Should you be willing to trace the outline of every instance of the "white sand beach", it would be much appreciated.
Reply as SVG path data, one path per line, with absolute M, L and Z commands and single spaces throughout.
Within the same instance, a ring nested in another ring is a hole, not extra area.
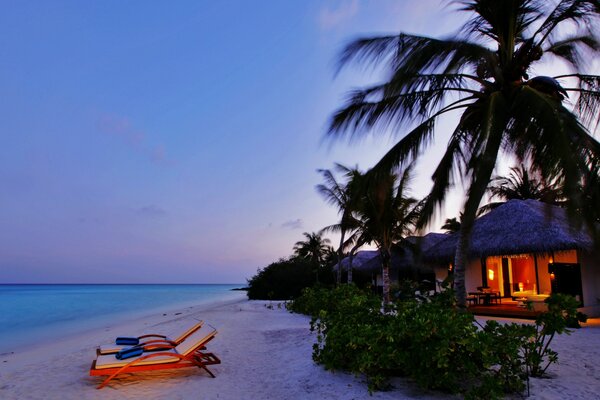
M 394 389 L 387 392 L 376 392 L 370 398 L 363 378 L 339 372 L 332 373 L 315 364 L 311 358 L 311 349 L 316 337 L 309 329 L 309 317 L 288 313 L 278 302 L 247 301 L 240 296 L 240 300 L 206 306 L 191 307 L 158 314 L 123 325 L 107 327 L 102 330 L 66 339 L 57 343 L 43 344 L 31 349 L 15 349 L 14 353 L 0 355 L 0 399 L 268 399 L 446 399 L 455 397 L 433 392 L 425 392 L 408 380 L 399 378 L 392 381 Z M 133 335 L 151 332 L 176 332 L 190 323 L 191 318 L 201 319 L 216 327 L 220 333 L 207 347 L 222 359 L 222 364 L 211 367 L 217 378 L 211 378 L 204 372 L 196 368 L 126 375 L 113 381 L 103 390 L 95 390 L 101 377 L 90 377 L 88 373 L 97 345 L 110 342 L 118 335 Z M 556 338 L 553 348 L 559 352 L 560 363 L 550 368 L 551 379 L 535 379 L 531 381 L 531 399 L 600 399 L 600 321 L 594 320 L 584 328 Z

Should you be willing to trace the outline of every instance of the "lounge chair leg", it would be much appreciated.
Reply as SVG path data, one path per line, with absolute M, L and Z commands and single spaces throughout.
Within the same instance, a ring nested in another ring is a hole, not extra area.
M 213 378 L 215 378 L 215 376 L 207 367 L 203 365 L 199 365 L 199 369 L 200 368 L 204 370 Z

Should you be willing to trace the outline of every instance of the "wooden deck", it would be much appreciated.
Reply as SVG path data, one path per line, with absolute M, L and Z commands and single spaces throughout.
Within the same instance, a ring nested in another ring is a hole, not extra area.
M 503 299 L 503 304 L 479 305 L 472 305 L 468 307 L 468 311 L 476 315 L 514 318 L 529 319 L 535 319 L 541 312 L 526 309 L 518 306 L 516 302 L 507 301 Z

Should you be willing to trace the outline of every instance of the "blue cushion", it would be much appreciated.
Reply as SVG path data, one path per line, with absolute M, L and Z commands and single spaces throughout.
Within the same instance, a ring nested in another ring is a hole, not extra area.
M 117 337 L 116 341 L 116 345 L 131 345 L 131 346 L 140 344 L 139 343 L 139 339 L 136 337 Z
M 141 347 L 130 347 L 122 350 L 117 353 L 116 353 L 115 357 L 120 360 L 121 360 L 141 355 L 143 352 L 143 348 Z

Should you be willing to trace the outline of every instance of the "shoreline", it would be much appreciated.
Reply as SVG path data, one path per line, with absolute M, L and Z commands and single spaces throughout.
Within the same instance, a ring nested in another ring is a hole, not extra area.
M 207 311 L 214 308 L 247 301 L 245 293 L 238 298 L 222 300 L 210 300 L 203 302 L 187 302 L 165 307 L 158 307 L 134 318 L 128 318 L 122 315 L 117 316 L 115 321 L 111 323 L 104 322 L 95 328 L 86 328 L 74 333 L 66 333 L 58 340 L 43 339 L 28 346 L 21 346 L 10 352 L 4 352 L 0 354 L 0 365 L 6 366 L 7 363 L 22 364 L 34 354 L 42 352 L 46 355 L 51 356 L 65 352 L 81 343 L 89 342 L 94 343 L 91 338 L 98 338 L 104 341 L 98 342 L 94 346 L 110 343 L 118 335 L 140 335 L 150 333 L 170 333 L 160 331 L 160 325 L 169 325 L 187 318 L 192 318 L 191 313 Z M 153 327 L 157 327 L 158 331 L 152 331 Z M 178 331 L 174 328 L 169 330 Z M 183 321 L 181 325 L 186 325 Z
M 18 326 L 13 333 L 6 328 L 11 326 L 11 319 L 4 314 L 0 319 L 3 323 L 1 335 L 0 356 L 15 352 L 11 340 L 14 336 L 17 349 L 34 347 L 38 347 L 40 340 L 39 333 L 43 334 L 41 340 L 42 344 L 60 341 L 106 329 L 116 325 L 126 325 L 139 320 L 145 320 L 159 314 L 167 314 L 184 309 L 198 307 L 209 307 L 213 304 L 230 301 L 234 301 L 242 297 L 241 292 L 229 290 L 223 290 L 222 292 L 206 295 L 200 294 L 200 298 L 184 298 L 175 300 L 164 298 L 165 302 L 154 301 L 148 304 L 137 304 L 129 309 L 119 306 L 112 308 L 103 307 L 100 313 L 95 314 L 93 306 L 90 312 L 80 308 L 79 313 L 86 313 L 80 317 L 71 311 L 65 315 L 55 314 L 56 320 L 47 319 L 44 323 L 34 324 L 30 321 L 35 321 L 36 315 L 47 306 L 47 303 L 39 303 L 34 310 L 23 310 L 19 315 L 12 313 L 7 309 L 7 314 L 19 322 L 20 314 L 24 316 L 30 326 L 24 325 Z M 114 285 L 94 285 L 84 285 L 85 286 L 116 286 Z M 95 298 L 97 294 L 90 294 L 87 298 Z M 10 302 L 0 307 L 10 307 Z M 44 285 L 43 286 L 54 287 L 62 285 Z M 145 296 L 149 295 L 142 292 L 138 296 Z M 151 285 L 161 287 L 170 285 Z M 76 288 L 82 285 L 71 285 Z M 29 284 L 17 286 L 33 286 Z M 224 285 L 230 287 L 235 287 L 235 285 Z M 127 287 L 132 285 L 121 285 Z M 149 286 L 144 284 L 139 286 Z
M 0 356 L 0 399 L 145 399 L 243 399 L 254 398 L 278 400 L 316 398 L 320 399 L 345 400 L 369 398 L 385 400 L 400 399 L 457 399 L 458 397 L 442 393 L 423 390 L 412 381 L 402 378 L 392 378 L 392 391 L 374 393 L 370 397 L 365 379 L 339 371 L 331 372 L 314 363 L 311 356 L 316 337 L 309 327 L 310 317 L 287 312 L 282 302 L 252 301 L 243 296 L 238 299 L 194 306 L 173 308 L 165 315 L 161 312 L 102 329 L 47 345 L 42 344 L 7 356 Z M 114 380 L 104 389 L 96 390 L 101 377 L 89 377 L 89 368 L 95 357 L 95 347 L 114 340 L 115 335 L 175 332 L 190 325 L 190 318 L 202 319 L 220 332 L 208 346 L 223 362 L 210 368 L 217 377 L 213 380 L 204 372 L 195 368 L 124 375 Z M 549 368 L 551 379 L 531 379 L 531 399 L 595 398 L 600 390 L 600 365 L 596 362 L 600 354 L 600 327 L 596 322 L 569 335 L 557 336 L 552 346 L 559 354 L 559 363 Z

